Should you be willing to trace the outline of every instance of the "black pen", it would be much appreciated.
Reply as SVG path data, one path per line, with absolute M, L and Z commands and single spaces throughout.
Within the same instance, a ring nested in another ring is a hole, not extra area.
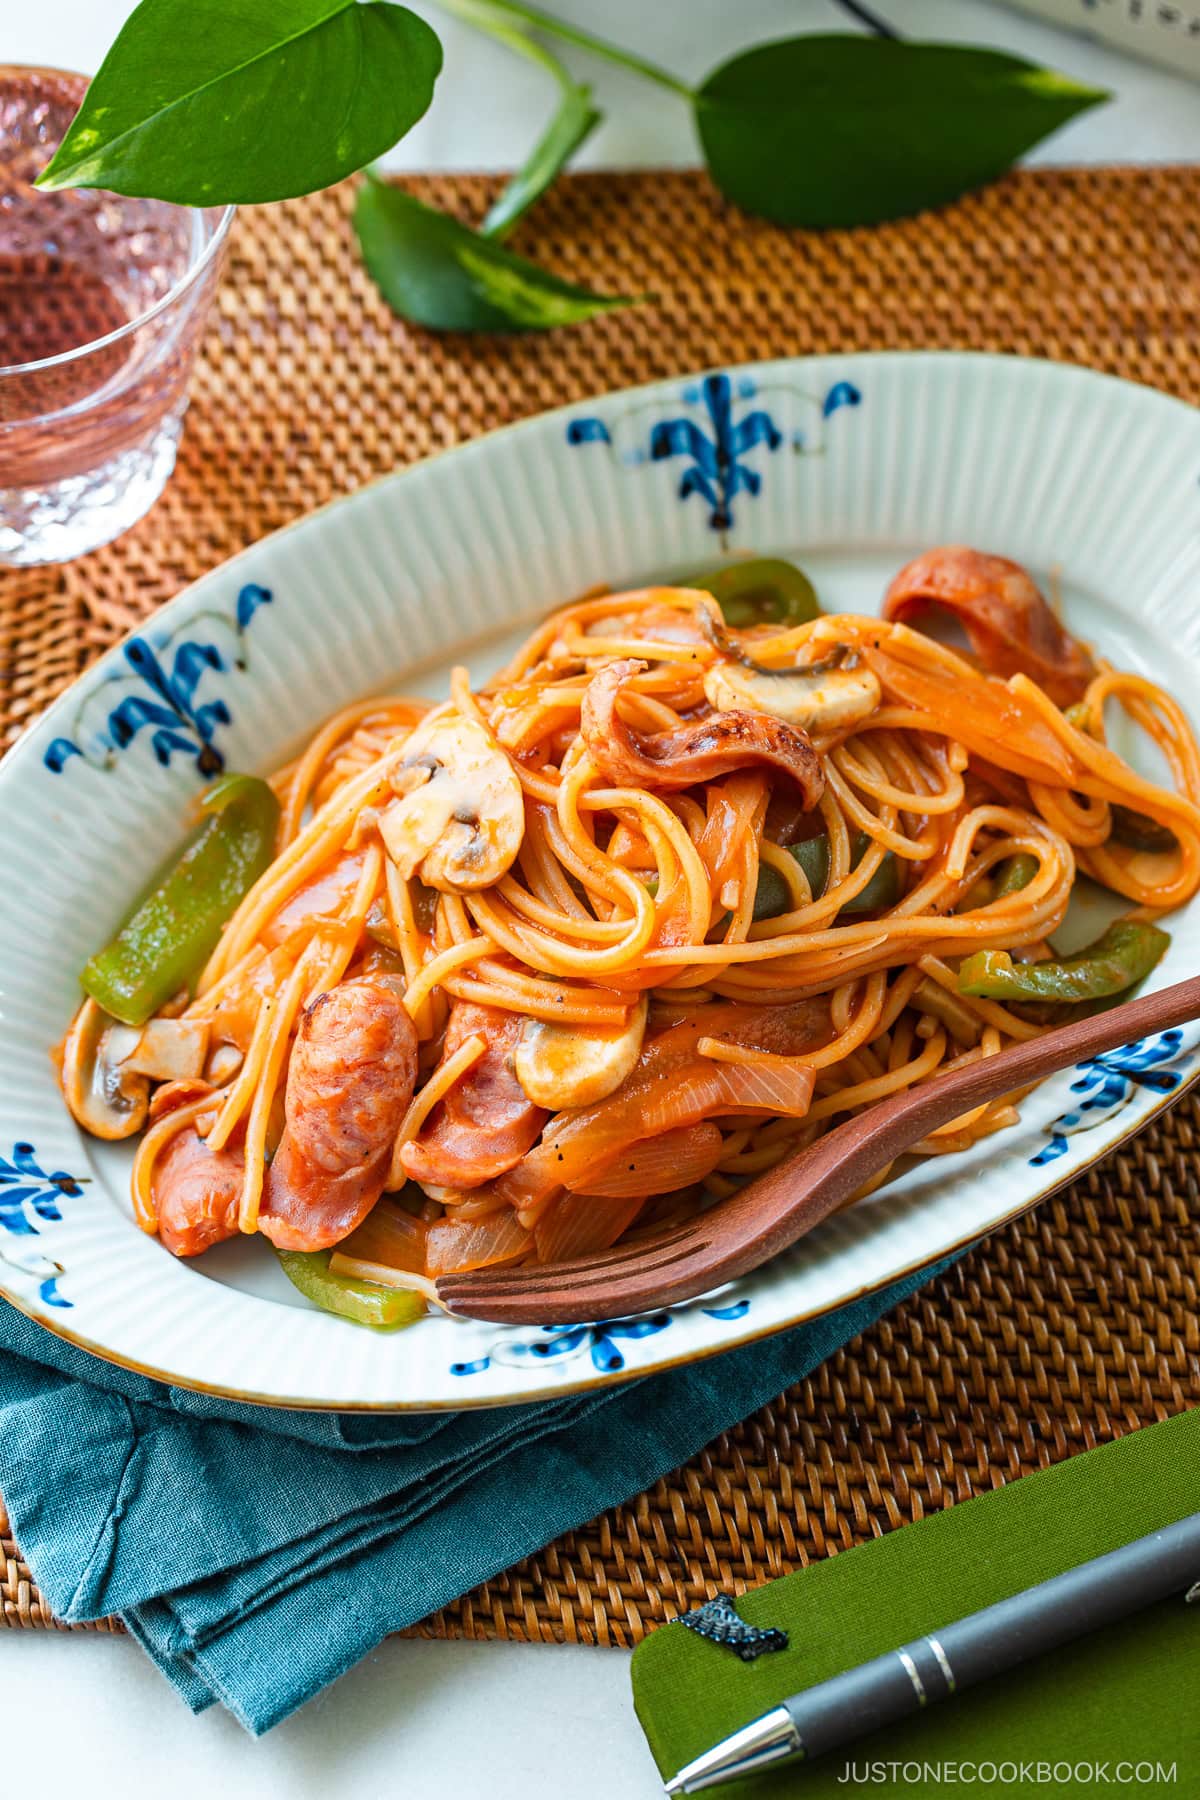
M 1200 1516 L 1200 1512 L 987 1607 L 791 1697 L 689 1763 L 664 1785 L 668 1795 L 692 1794 L 790 1759 L 813 1758 L 897 1721 L 925 1707 L 1191 1586 L 1187 1599 L 1200 1599 Z

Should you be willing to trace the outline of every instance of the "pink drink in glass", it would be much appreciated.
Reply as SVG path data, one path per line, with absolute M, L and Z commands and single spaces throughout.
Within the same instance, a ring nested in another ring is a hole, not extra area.
M 48 70 L 0 66 L 0 563 L 22 565 L 67 560 L 114 538 L 142 516 L 160 493 L 174 465 L 196 344 L 216 283 L 232 209 L 190 209 L 91 189 L 42 194 L 31 185 L 62 137 L 87 87 L 86 77 Z

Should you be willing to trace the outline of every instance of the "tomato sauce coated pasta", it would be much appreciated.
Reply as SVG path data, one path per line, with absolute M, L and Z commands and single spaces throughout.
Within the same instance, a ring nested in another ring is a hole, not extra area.
M 86 1124 L 98 1077 L 89 1059 L 108 1043 L 106 1079 L 161 1081 L 132 1177 L 138 1221 L 184 1255 L 240 1230 L 418 1285 L 443 1270 L 580 1254 L 716 1201 L 849 1113 L 1046 1028 L 1055 1010 L 1020 998 L 1020 969 L 1056 961 L 1052 943 L 1081 873 L 1117 893 L 1146 928 L 1200 887 L 1200 750 L 1178 703 L 1144 677 L 1115 670 L 1069 635 L 1018 565 L 953 546 L 924 554 L 895 580 L 882 617 L 831 615 L 731 628 L 706 589 L 659 586 L 591 597 L 553 613 L 482 687 L 456 669 L 445 701 L 363 700 L 328 719 L 298 758 L 271 778 L 280 818 L 273 858 L 228 919 L 209 961 L 157 1021 L 181 1098 L 171 1102 L 162 1060 L 139 1061 L 85 1004 L 64 1049 L 66 1097 Z M 950 1154 L 1013 1122 L 1013 1097 L 972 1111 L 919 1146 L 924 1155 Z M 1110 748 L 1106 728 L 1117 710 L 1155 746 L 1170 779 L 1147 780 Z M 971 646 L 960 652 L 921 629 L 930 608 L 951 613 Z M 980 951 L 1001 955 L 1008 987 L 976 979 Z

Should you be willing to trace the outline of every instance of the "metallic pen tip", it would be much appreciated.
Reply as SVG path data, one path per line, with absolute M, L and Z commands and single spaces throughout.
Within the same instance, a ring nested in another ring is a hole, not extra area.
M 781 1706 L 756 1719 L 682 1767 L 663 1786 L 668 1796 L 692 1795 L 769 1766 L 783 1759 L 805 1754 L 800 1736 L 786 1708 Z

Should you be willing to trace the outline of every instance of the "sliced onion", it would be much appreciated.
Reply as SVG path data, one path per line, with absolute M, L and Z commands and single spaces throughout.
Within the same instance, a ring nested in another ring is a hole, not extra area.
M 517 1260 L 533 1246 L 533 1234 L 522 1227 L 514 1212 L 508 1210 L 468 1224 L 439 1221 L 428 1228 L 426 1243 L 426 1269 L 430 1276 L 469 1270 Z
M 391 1199 L 382 1197 L 363 1221 L 336 1247 L 339 1254 L 420 1275 L 424 1273 L 427 1226 Z
M 615 1198 L 646 1198 L 689 1186 L 705 1177 L 715 1166 L 721 1154 L 723 1135 L 713 1123 L 704 1122 L 633 1142 L 607 1167 L 585 1179 L 588 1194 Z
M 558 1114 L 547 1126 L 540 1144 L 529 1150 L 518 1165 L 492 1183 L 492 1192 L 533 1222 L 563 1186 L 591 1192 L 593 1176 L 612 1165 L 631 1144 L 729 1112 L 762 1112 L 804 1117 L 811 1101 L 814 1075 L 807 1067 L 785 1063 L 778 1053 L 809 1051 L 828 1040 L 828 1002 L 780 1006 L 741 1007 L 722 1002 L 682 1010 L 681 1020 L 645 1043 L 639 1065 L 612 1096 L 590 1107 Z M 742 1067 L 698 1054 L 700 1039 L 716 1033 L 731 1046 L 744 1046 L 754 1060 Z
M 215 1086 L 224 1086 L 235 1077 L 240 1070 L 244 1061 L 244 1054 L 236 1045 L 224 1043 L 214 1047 L 209 1056 L 205 1071 L 206 1078 Z
M 723 1102 L 733 1111 L 761 1111 L 772 1114 L 799 1117 L 807 1115 L 811 1102 L 815 1079 L 812 1068 L 787 1065 L 782 1059 L 775 1062 L 762 1061 L 750 1064 L 720 1063 L 712 1066 L 719 1071 Z M 725 1108 L 719 1103 L 712 1111 L 719 1112 Z
M 639 1195 L 614 1196 L 565 1192 L 549 1207 L 534 1233 L 538 1261 L 548 1263 L 609 1248 L 622 1236 L 645 1206 L 646 1199 Z

